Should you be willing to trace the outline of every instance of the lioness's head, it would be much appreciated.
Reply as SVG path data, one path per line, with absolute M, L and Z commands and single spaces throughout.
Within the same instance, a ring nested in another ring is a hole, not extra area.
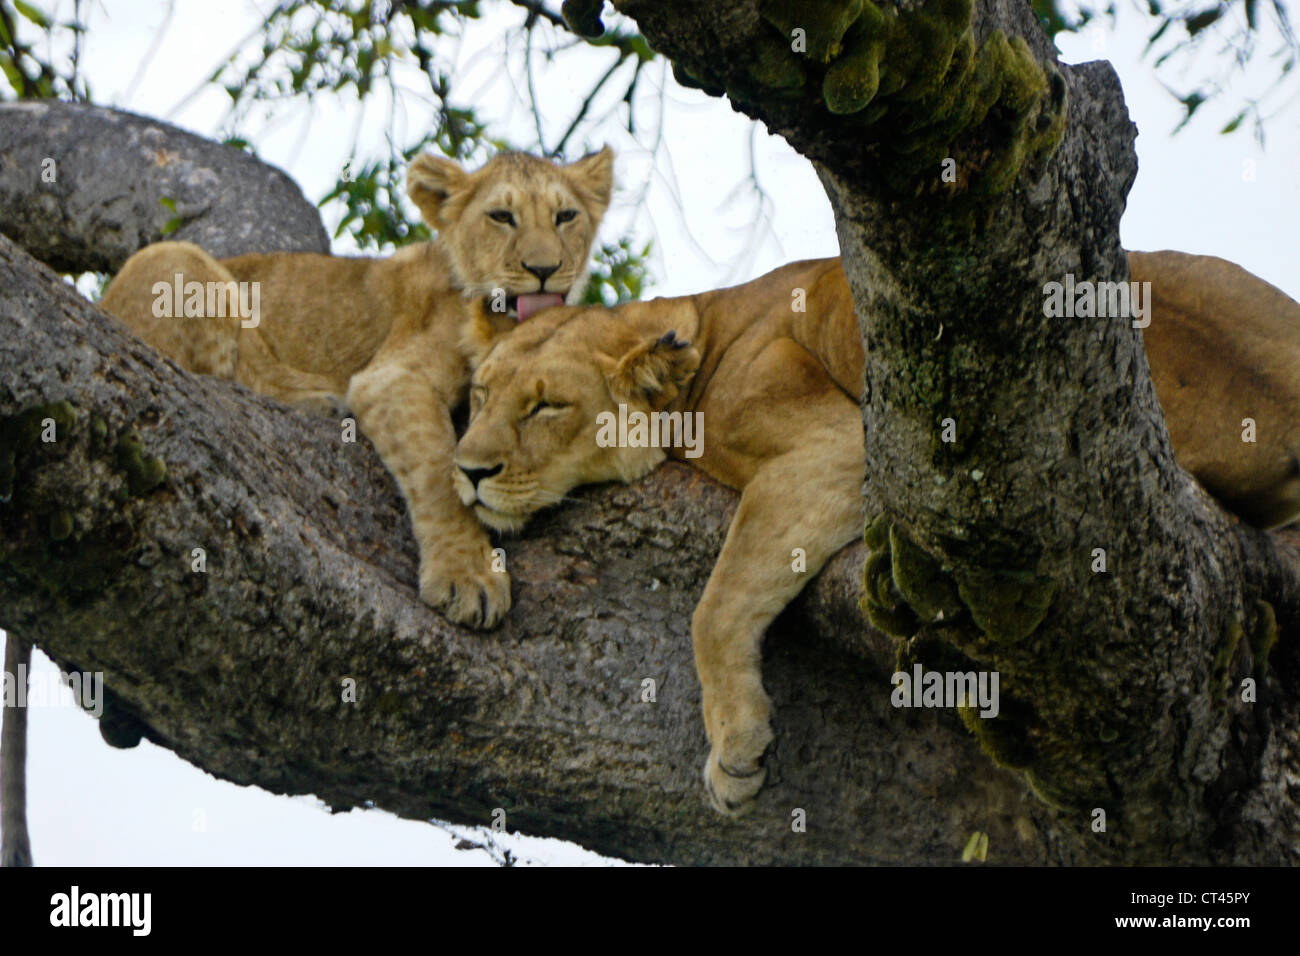
M 468 298 L 483 296 L 490 311 L 504 311 L 520 320 L 549 306 L 577 300 L 583 290 L 592 243 L 611 196 L 613 152 L 606 148 L 566 166 L 523 153 L 501 153 L 472 174 L 451 160 L 425 153 L 416 158 L 408 172 L 408 192 L 428 225 L 438 232 L 439 246 L 445 251 L 456 280 Z
M 622 447 L 608 440 L 607 413 L 618 416 L 621 403 L 627 415 L 662 411 L 687 387 L 700 363 L 699 351 L 672 332 L 672 311 L 660 309 L 652 322 L 652 303 L 630 303 L 614 313 L 600 307 L 552 309 L 501 338 L 474 374 L 471 386 L 471 419 L 454 455 L 454 478 L 459 496 L 487 526 L 506 532 L 520 529 L 532 513 L 558 502 L 576 486 L 613 480 L 632 481 L 643 476 L 666 458 L 661 447 Z

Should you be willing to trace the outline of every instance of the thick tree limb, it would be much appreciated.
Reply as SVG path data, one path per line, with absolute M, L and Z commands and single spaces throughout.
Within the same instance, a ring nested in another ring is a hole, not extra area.
M 706 752 L 688 623 L 734 507 L 736 496 L 683 466 L 667 466 L 636 487 L 604 488 L 544 519 L 528 539 L 505 542 L 517 603 L 502 629 L 485 635 L 454 629 L 416 598 L 414 547 L 396 488 L 365 440 L 345 445 L 338 423 L 293 412 L 233 385 L 183 373 L 85 302 L 6 240 L 0 239 L 0 416 L 16 458 L 12 500 L 0 506 L 0 624 L 32 636 L 62 667 L 104 672 L 117 712 L 138 719 L 148 737 L 218 776 L 284 793 L 313 792 L 340 808 L 370 803 L 404 816 L 486 824 L 501 806 L 511 828 L 574 840 L 604 853 L 664 862 L 954 862 L 971 831 L 991 833 L 991 860 L 1058 863 L 1076 858 L 1016 778 L 989 765 L 950 713 L 896 711 L 888 704 L 893 642 L 866 628 L 856 608 L 861 547 L 841 554 L 771 634 L 765 672 L 777 706 L 779 743 L 772 785 L 751 817 L 729 823 L 707 808 L 698 776 Z M 32 422 L 50 416 L 58 422 L 58 442 L 30 441 Z M 166 462 L 163 483 L 146 490 L 153 457 Z M 206 552 L 207 573 L 191 571 L 195 547 Z M 357 703 L 341 703 L 346 678 L 356 681 Z M 807 813 L 807 832 L 791 830 L 796 807 Z M 655 681 L 655 703 L 641 701 L 646 679 Z
M 238 149 L 217 144 L 156 120 L 106 108 L 49 101 L 21 101 L 0 104 L 0 230 L 50 266 L 64 272 L 115 271 L 140 247 L 164 238 L 194 242 L 218 257 L 273 250 L 329 252 L 329 242 L 316 209 L 285 174 Z

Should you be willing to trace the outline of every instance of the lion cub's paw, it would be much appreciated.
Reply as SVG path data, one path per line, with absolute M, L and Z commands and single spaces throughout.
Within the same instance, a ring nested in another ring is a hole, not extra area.
M 511 607 L 510 575 L 504 570 L 498 571 L 492 570 L 492 558 L 490 552 L 479 560 L 455 563 L 447 559 L 422 560 L 420 574 L 420 595 L 422 600 L 439 610 L 453 623 L 483 629 L 496 627 Z
M 730 815 L 743 812 L 756 797 L 766 780 L 766 770 L 762 764 L 763 756 L 774 738 L 770 726 L 770 705 L 765 694 L 760 691 L 751 694 L 742 706 L 716 707 L 706 711 L 706 726 L 713 744 L 704 768 L 704 783 L 712 806 L 719 812 Z

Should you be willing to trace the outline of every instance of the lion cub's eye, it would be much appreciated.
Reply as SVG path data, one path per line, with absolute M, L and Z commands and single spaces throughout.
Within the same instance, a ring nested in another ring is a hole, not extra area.
M 577 210 L 571 209 L 564 209 L 556 213 L 555 218 L 556 225 L 561 225 L 574 220 L 578 214 Z
M 508 210 L 500 209 L 488 211 L 488 217 L 494 221 L 512 226 L 516 224 L 513 213 Z

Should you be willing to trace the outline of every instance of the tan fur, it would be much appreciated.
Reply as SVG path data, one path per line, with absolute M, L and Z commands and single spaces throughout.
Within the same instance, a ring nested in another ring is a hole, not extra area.
M 1230 509 L 1255 526 L 1270 528 L 1286 525 L 1300 517 L 1300 353 L 1300 305 L 1273 286 L 1232 263 L 1216 257 L 1163 251 L 1128 254 L 1132 280 L 1152 282 L 1152 324 L 1142 332 L 1152 375 L 1179 463 Z M 1244 419 L 1255 421 L 1256 442 L 1243 441 Z
M 515 325 L 515 319 L 492 310 L 493 300 L 541 290 L 575 298 L 582 293 L 592 242 L 610 198 L 613 156 L 607 149 L 564 167 L 524 154 L 502 154 L 471 174 L 447 159 L 422 154 L 409 168 L 408 191 L 438 238 L 383 259 L 283 253 L 246 255 L 218 261 L 193 244 L 166 242 L 147 247 L 130 258 L 105 293 L 101 306 L 187 369 L 234 380 L 257 391 L 306 408 L 331 412 L 341 396 L 404 491 L 420 553 L 420 595 L 455 622 L 488 627 L 497 623 L 510 607 L 509 575 L 492 569 L 491 547 L 482 527 L 458 501 L 452 485 L 450 460 L 455 440 L 450 411 L 463 399 L 471 369 L 495 338 Z M 261 313 L 255 328 L 242 317 L 156 317 L 154 283 L 171 283 L 177 272 L 187 281 L 258 283 Z M 543 283 L 525 265 L 556 269 Z M 489 213 L 511 213 L 514 223 L 494 222 Z M 572 221 L 557 223 L 557 212 L 575 211 Z
M 864 356 L 850 292 L 837 258 L 792 264 L 736 288 L 616 308 L 554 309 L 499 341 L 472 378 L 470 424 L 455 452 L 457 489 L 486 525 L 516 530 L 533 514 L 585 483 L 639 478 L 666 458 L 659 448 L 600 448 L 596 415 L 619 408 L 703 413 L 703 454 L 688 460 L 680 449 L 668 452 L 742 492 L 740 504 L 692 620 L 692 635 L 710 751 L 704 779 L 715 808 L 737 811 L 756 795 L 765 778 L 760 758 L 771 741 L 770 704 L 761 681 L 760 644 L 770 622 L 835 552 L 862 534 L 863 437 L 860 410 Z M 1295 517 L 1300 504 L 1294 478 L 1296 410 L 1300 408 L 1300 306 L 1244 271 L 1209 258 L 1157 252 L 1132 256 L 1133 280 L 1153 282 L 1153 318 L 1146 334 L 1153 372 L 1180 459 L 1220 494 L 1278 522 Z M 1242 447 L 1238 411 L 1245 408 L 1259 421 L 1259 445 Z M 807 312 L 791 311 L 791 289 L 806 289 Z M 792 569 L 795 548 L 806 553 L 806 571 Z

